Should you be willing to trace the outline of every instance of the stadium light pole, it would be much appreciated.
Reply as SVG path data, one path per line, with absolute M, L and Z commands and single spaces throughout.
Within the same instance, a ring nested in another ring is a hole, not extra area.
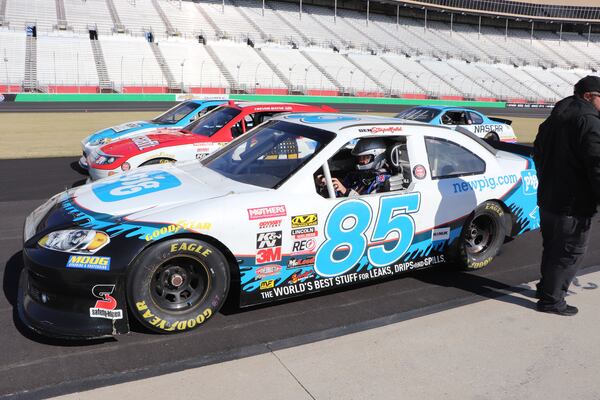
M 79 72 L 79 54 L 77 51 L 76 56 L 76 63 L 77 81 L 77 85 L 78 93 L 80 93 L 80 81 Z
M 121 88 L 121 92 L 123 89 L 123 56 L 121 56 L 120 68 L 120 72 Z
M 185 91 L 184 90 L 183 76 L 184 74 L 184 66 L 186 61 L 185 57 L 181 62 L 180 64 L 181 68 L 181 82 L 180 80 L 181 86 L 181 92 Z
M 202 95 L 203 83 L 203 67 L 205 60 L 202 60 L 200 71 L 200 92 Z M 219 72 L 219 85 L 220 87 L 220 83 L 221 75 Z
M 255 70 L 254 83 L 255 87 L 258 86 L 257 76 L 257 72 L 259 67 L 262 63 L 263 62 L 259 62 L 256 67 Z
M 55 86 L 54 90 L 56 90 L 57 81 L 56 74 L 56 70 L 55 55 L 55 51 L 53 51 L 53 59 L 54 77 L 54 86 Z
M 144 61 L 145 61 L 144 57 L 142 57 L 141 64 L 141 79 L 142 91 L 142 95 L 144 92 Z
M 391 78 L 389 88 L 389 93 L 390 97 L 392 93 L 392 88 L 394 79 L 397 74 L 398 74 L 398 71 L 394 71 Z M 405 79 L 406 81 L 406 78 Z
M 236 65 L 237 71 L 237 80 L 236 82 L 237 88 L 239 91 L 241 84 L 240 86 L 239 77 L 241 65 L 241 63 Z
M 296 65 L 297 64 L 293 64 L 290 68 L 289 66 L 289 72 L 288 81 L 290 82 L 290 86 L 293 86 L 291 84 L 292 81 L 291 80 L 291 74 L 293 70 Z M 290 95 L 291 93 L 291 87 L 290 88 Z
M 6 83 L 9 88 L 10 86 L 9 82 L 8 67 L 8 62 L 9 60 L 6 53 L 6 47 L 4 50 L 4 56 L 3 60 L 5 65 Z M 8 91 L 10 91 L 9 89 Z
M 311 67 L 313 65 L 309 65 L 309 66 L 305 68 L 305 72 L 304 87 L 306 91 L 307 85 L 307 77 L 308 71 Z
M 299 18 L 301 21 L 302 17 L 302 0 L 300 0 L 299 3 Z
M 334 0 L 334 24 L 336 24 L 337 14 L 337 0 Z
M 262 15 L 264 18 L 265 12 L 265 0 L 262 0 Z
M 352 81 L 353 75 L 355 71 L 354 70 L 350 70 L 350 74 L 349 89 L 352 89 Z

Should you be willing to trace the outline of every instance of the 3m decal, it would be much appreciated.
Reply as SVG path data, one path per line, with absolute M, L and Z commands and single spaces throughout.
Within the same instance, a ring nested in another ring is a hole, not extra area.
M 538 180 L 537 175 L 535 170 L 531 169 L 529 170 L 525 170 L 521 172 L 521 175 L 523 182 L 522 188 L 525 195 L 532 195 L 537 193 L 538 185 Z
M 278 217 L 287 215 L 285 205 L 278 205 L 276 206 L 272 206 L 255 208 L 251 208 L 247 210 L 250 221 L 251 220 Z
M 119 176 L 115 178 L 100 182 L 92 185 L 92 190 L 99 199 L 104 202 L 114 202 L 132 198 L 180 186 L 181 182 L 177 177 L 165 171 L 151 171 L 147 172 L 142 171 Z
M 256 264 L 261 264 L 274 262 L 281 261 L 282 257 L 281 247 L 276 247 L 272 248 L 268 248 L 257 250 L 256 257 Z
M 368 203 L 359 199 L 355 199 L 344 201 L 335 206 L 328 217 L 325 226 L 325 241 L 317 251 L 314 269 L 321 276 L 330 277 L 340 275 L 352 269 L 361 259 L 366 252 L 370 264 L 376 267 L 383 267 L 394 263 L 404 255 L 411 245 L 415 232 L 415 223 L 410 214 L 418 211 L 420 204 L 420 192 L 407 194 L 381 197 L 378 215 L 375 221 L 372 237 L 370 238 L 371 246 L 367 249 L 369 242 L 365 234 L 372 220 L 372 210 Z M 377 242 L 383 242 L 393 234 L 398 240 L 391 249 L 383 243 L 375 244 Z
M 110 295 L 114 292 L 115 285 L 110 285 L 103 284 L 99 285 L 95 285 L 92 289 L 92 293 L 97 300 L 94 307 L 89 309 L 90 317 L 95 318 L 102 318 L 114 320 L 123 318 L 123 311 L 120 309 L 116 309 L 117 305 L 117 302 L 115 298 Z
M 305 214 L 307 215 L 303 215 L 293 216 L 291 219 L 291 227 L 294 228 L 299 228 L 311 226 L 314 226 L 318 224 L 318 218 L 317 214 Z
M 68 260 L 66 266 L 68 268 L 88 269 L 97 270 L 101 270 L 106 271 L 110 270 L 110 265 L 111 257 L 90 256 L 78 255 L 71 255 Z

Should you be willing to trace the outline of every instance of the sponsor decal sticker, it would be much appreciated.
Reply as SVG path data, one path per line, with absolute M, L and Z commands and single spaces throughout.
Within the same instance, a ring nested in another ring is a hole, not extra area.
M 523 182 L 522 188 L 525 195 L 532 195 L 537 193 L 538 185 L 538 179 L 535 170 L 532 169 L 528 170 L 521 171 L 521 175 Z
M 377 126 L 377 127 L 359 129 L 359 132 L 364 133 L 385 133 L 389 132 L 391 133 L 403 131 L 401 127 L 392 126 L 390 127 Z
M 413 175 L 418 179 L 424 179 L 426 176 L 426 169 L 423 165 L 419 164 L 413 168 Z
M 273 228 L 280 227 L 282 220 L 280 219 L 278 220 L 263 221 L 259 222 L 259 229 Z
M 89 309 L 91 319 L 92 318 L 102 318 L 114 320 L 121 319 L 123 318 L 123 313 L 122 309 L 117 309 L 117 302 L 115 298 L 110 295 L 114 292 L 115 285 L 99 284 L 101 285 L 95 285 L 92 289 L 92 294 L 98 299 L 95 304 L 95 306 Z
M 68 260 L 66 267 L 69 268 L 87 269 L 109 271 L 110 269 L 110 265 L 111 257 L 90 256 L 78 255 L 71 255 Z
M 294 241 L 292 249 L 292 253 L 299 254 L 312 252 L 315 249 L 316 245 L 316 241 L 313 239 L 305 239 L 307 240 Z
M 194 252 L 206 257 L 212 253 L 212 250 L 204 247 L 193 242 L 182 242 L 176 243 L 171 244 L 170 251 L 171 253 L 183 251 Z
M 303 228 L 293 229 L 291 232 L 295 239 L 303 239 L 318 236 L 318 232 L 315 227 L 307 227 Z
M 114 178 L 93 184 L 91 189 L 99 199 L 104 202 L 113 202 L 132 198 L 180 186 L 181 182 L 177 177 L 165 171 L 152 171 L 148 172 L 139 172 L 118 176 Z
M 295 269 L 304 267 L 309 266 L 314 264 L 315 258 L 314 256 L 311 257 L 303 259 L 298 259 L 293 257 L 288 260 L 287 270 L 288 269 Z
M 311 270 L 307 271 L 303 272 L 305 273 L 295 273 L 292 275 L 290 283 L 292 284 L 296 284 L 298 282 L 302 280 L 310 277 L 313 276 L 313 271 Z
M 448 240 L 450 236 L 450 227 L 446 227 L 442 228 L 434 229 L 432 231 L 432 241 L 437 241 Z
M 261 266 L 256 269 L 256 279 L 259 280 L 263 279 L 266 277 L 270 277 L 274 276 L 279 275 L 280 272 L 282 268 L 280 265 L 275 264 L 271 264 L 269 265 Z
M 247 209 L 249 219 L 252 220 L 269 218 L 285 216 L 287 215 L 285 205 L 278 205 L 276 206 L 271 206 Z
M 148 307 L 145 301 L 136 302 L 136 307 L 141 316 L 152 325 L 162 330 L 170 332 L 177 330 L 179 331 L 183 331 L 187 329 L 191 329 L 198 325 L 204 323 L 207 319 L 211 317 L 213 313 L 211 308 L 207 308 L 194 317 L 187 320 L 182 320 L 169 322 L 153 314 Z
M 275 280 L 265 280 L 260 283 L 260 290 L 265 290 L 274 288 Z
M 317 214 L 305 214 L 307 215 L 303 215 L 293 216 L 291 219 L 291 224 L 292 228 L 299 228 L 311 226 L 314 226 L 318 224 L 318 218 Z
M 137 146 L 140 151 L 142 151 L 145 149 L 156 146 L 160 143 L 159 142 L 151 139 L 146 136 L 137 136 L 139 137 L 134 137 L 131 139 L 133 143 Z
M 256 235 L 256 248 L 259 249 L 270 248 L 278 246 L 281 246 L 282 240 L 282 231 L 274 231 L 270 232 L 261 232 Z

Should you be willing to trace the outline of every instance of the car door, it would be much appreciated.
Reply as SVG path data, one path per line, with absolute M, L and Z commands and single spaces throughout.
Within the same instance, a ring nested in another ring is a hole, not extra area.
M 386 137 L 388 145 L 387 157 L 391 161 L 396 156 L 395 166 L 389 173 L 390 191 L 345 197 L 331 198 L 318 187 L 320 176 L 326 168 L 332 176 L 338 178 L 349 168 L 355 168 L 355 164 L 348 157 L 351 153 L 352 142 L 346 144 L 321 168 L 315 172 L 315 191 L 303 201 L 290 203 L 290 231 L 288 268 L 297 267 L 299 274 L 313 274 L 318 277 L 311 284 L 319 289 L 371 280 L 409 270 L 409 265 L 426 265 L 417 263 L 422 261 L 431 242 L 431 235 L 423 235 L 419 232 L 426 227 L 427 217 L 420 210 L 437 207 L 433 203 L 424 208 L 424 202 L 429 202 L 429 195 L 420 192 L 428 187 L 414 185 L 412 168 L 419 166 L 416 170 L 420 177 L 426 160 L 420 155 L 422 146 L 411 150 L 413 137 Z M 415 239 L 421 241 L 415 247 Z M 307 265 L 313 268 L 303 270 Z

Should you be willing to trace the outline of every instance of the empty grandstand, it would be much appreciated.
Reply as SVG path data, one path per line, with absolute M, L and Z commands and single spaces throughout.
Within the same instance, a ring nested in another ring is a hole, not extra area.
M 161 93 L 167 92 L 214 93 L 240 92 L 255 93 L 368 96 L 525 101 L 553 101 L 571 93 L 573 83 L 583 76 L 594 73 L 600 58 L 600 37 L 591 24 L 600 20 L 600 9 L 583 5 L 560 6 L 509 1 L 500 2 L 428 0 L 374 2 L 369 0 L 345 3 L 342 9 L 335 0 L 328 7 L 322 2 L 291 2 L 260 0 L 0 0 L 0 91 Z

